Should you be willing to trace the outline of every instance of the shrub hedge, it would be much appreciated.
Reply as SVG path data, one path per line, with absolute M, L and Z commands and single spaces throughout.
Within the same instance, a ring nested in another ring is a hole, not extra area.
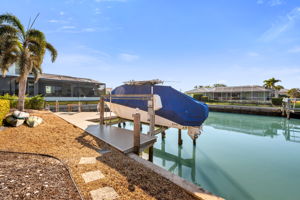
M 40 95 L 36 95 L 38 96 L 30 97 L 26 97 L 25 100 L 25 108 L 28 109 L 34 109 L 38 110 L 43 109 L 45 101 L 43 97 Z M 18 96 L 14 95 L 4 94 L 6 95 L 0 96 L 0 99 L 7 100 L 9 100 L 10 106 L 10 108 L 17 108 L 18 98 Z
M 201 99 L 201 101 L 206 102 L 208 102 L 209 98 L 206 96 L 202 96 Z
M 201 101 L 201 97 L 204 95 L 201 94 L 193 94 L 193 98 L 199 101 Z
M 0 126 L 2 126 L 3 119 L 4 119 L 7 114 L 8 112 L 9 114 L 10 108 L 10 104 L 9 100 L 6 100 L 0 99 Z
M 283 98 L 272 98 L 272 101 L 271 99 L 272 104 L 278 106 L 282 105 L 282 102 Z

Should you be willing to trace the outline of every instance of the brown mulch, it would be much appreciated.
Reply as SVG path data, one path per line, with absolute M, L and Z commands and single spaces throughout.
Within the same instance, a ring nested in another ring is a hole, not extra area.
M 23 152 L 31 152 L 47 154 L 54 156 L 62 160 L 70 168 L 72 175 L 82 194 L 85 199 L 91 199 L 90 191 L 106 186 L 114 188 L 118 194 L 120 200 L 131 200 L 135 199 L 142 200 L 152 199 L 171 200 L 188 200 L 195 199 L 181 188 L 147 168 L 140 164 L 103 142 L 95 139 L 80 129 L 49 112 L 36 112 L 31 114 L 42 117 L 44 121 L 41 125 L 35 128 L 30 128 L 25 125 L 15 128 L 8 128 L 0 132 L 0 150 L 5 150 Z M 105 177 L 99 180 L 88 183 L 85 183 L 81 176 L 82 173 L 95 170 L 99 170 L 103 173 Z M 96 164 L 80 165 L 78 163 L 81 157 L 97 157 L 98 162 Z M 96 151 L 98 148 L 110 150 L 110 153 L 101 154 Z
M 70 200 L 68 199 L 81 200 L 80 196 L 71 178 L 67 169 L 62 163 L 55 159 L 43 156 L 14 153 L 8 153 L 0 152 L 0 199 L 4 199 L 8 200 L 13 199 L 53 199 Z

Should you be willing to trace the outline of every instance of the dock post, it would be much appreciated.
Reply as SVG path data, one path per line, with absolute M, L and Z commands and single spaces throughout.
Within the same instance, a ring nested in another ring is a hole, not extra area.
M 182 142 L 181 129 L 178 129 L 178 145 L 182 145 L 183 141 Z
M 121 128 L 121 123 L 118 123 L 118 127 Z
M 78 112 L 81 112 L 81 102 L 79 100 L 78 105 Z
M 194 138 L 193 140 L 193 144 L 195 147 L 196 143 L 196 138 Z
M 150 146 L 149 149 L 149 154 L 148 161 L 153 162 L 153 146 Z
M 100 104 L 99 108 L 100 116 L 100 125 L 104 125 L 104 99 L 101 95 L 100 100 Z
M 140 145 L 140 115 L 139 113 L 135 113 L 134 115 L 133 113 L 134 125 L 134 138 L 133 136 L 134 140 L 133 142 L 134 144 L 134 153 L 138 155 L 139 155 Z
M 148 135 L 154 135 L 155 125 L 155 116 L 154 105 L 154 101 L 153 94 L 150 100 L 148 100 L 148 107 L 149 123 L 149 130 Z
M 162 131 L 161 136 L 163 141 L 165 139 L 166 135 L 165 131 Z
M 59 112 L 59 104 L 58 100 L 56 100 L 55 109 L 56 112 Z
M 288 121 L 290 119 L 291 105 L 290 99 L 288 99 L 287 104 L 287 108 L 286 113 Z

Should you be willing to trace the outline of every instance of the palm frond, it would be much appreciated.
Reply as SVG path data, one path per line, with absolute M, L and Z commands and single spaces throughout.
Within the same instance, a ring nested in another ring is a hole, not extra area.
M 11 66 L 17 61 L 18 57 L 15 55 L 8 54 L 3 56 L 2 57 L 0 60 L 0 64 L 1 68 L 2 76 L 5 77 L 8 70 L 10 66 Z
M 8 25 L 0 25 L 0 37 L 4 37 L 6 35 L 17 36 L 18 32 L 18 30 L 12 26 Z
M 51 60 L 53 63 L 56 59 L 58 54 L 56 48 L 55 50 L 54 46 L 49 43 L 46 43 L 46 49 L 50 52 L 51 56 Z
M 31 29 L 27 31 L 26 34 L 26 38 L 36 38 L 38 40 L 42 41 L 46 41 L 44 33 L 38 30 L 34 29 Z
M 19 19 L 15 16 L 11 14 L 7 13 L 7 14 L 0 15 L 0 24 L 2 24 L 6 22 L 7 23 L 12 25 L 19 30 L 23 37 L 24 39 L 25 37 L 25 31 L 24 27 L 21 23 Z
M 40 69 L 35 67 L 32 69 L 32 73 L 34 76 L 34 82 L 37 82 L 40 76 L 40 75 L 42 72 L 43 71 L 39 70 Z

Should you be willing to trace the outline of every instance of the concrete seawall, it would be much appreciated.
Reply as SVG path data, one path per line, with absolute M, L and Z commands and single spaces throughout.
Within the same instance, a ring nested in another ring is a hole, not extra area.
M 280 107 L 266 107 L 246 106 L 228 105 L 208 105 L 210 110 L 210 111 L 225 112 L 247 114 L 265 115 L 272 116 L 281 116 L 281 114 L 282 112 Z

